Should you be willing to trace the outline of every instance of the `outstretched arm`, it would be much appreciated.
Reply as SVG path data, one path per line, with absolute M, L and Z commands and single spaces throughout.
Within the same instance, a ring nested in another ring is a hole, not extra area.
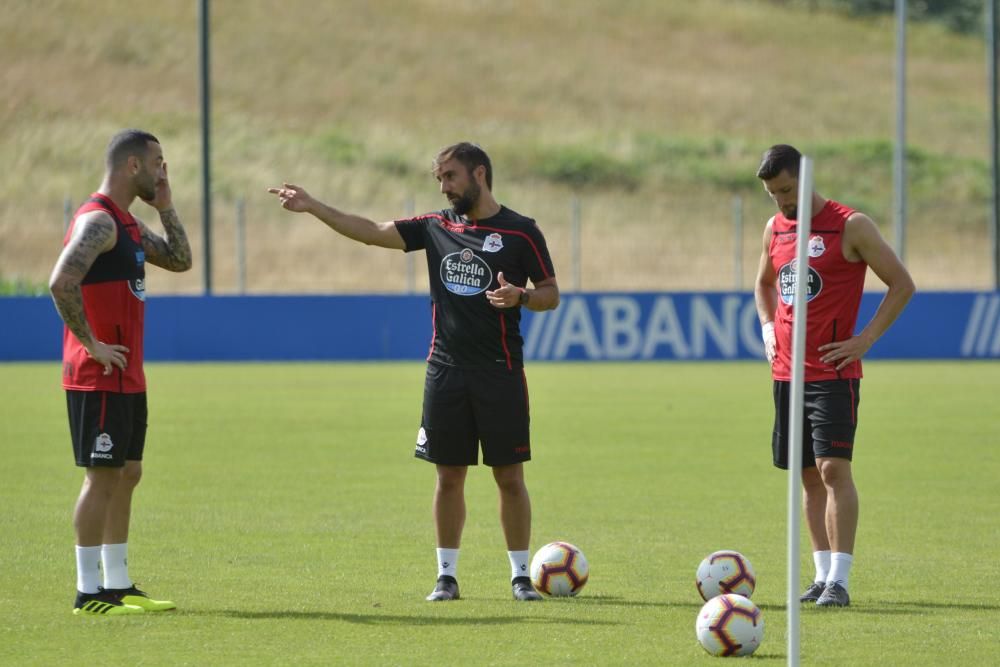
M 314 198 L 300 186 L 286 183 L 281 187 L 268 188 L 268 192 L 277 196 L 283 208 L 295 212 L 307 212 L 323 222 L 332 229 L 342 235 L 365 244 L 388 248 L 405 250 L 406 246 L 393 221 L 378 223 L 363 217 L 345 213 L 325 204 Z
M 895 321 L 915 292 L 915 286 L 906 268 L 884 240 L 872 220 L 863 214 L 855 213 L 846 222 L 844 235 L 845 257 L 853 261 L 864 261 L 889 289 L 872 318 L 861 332 L 847 340 L 823 345 L 818 348 L 823 354 L 820 361 L 837 364 L 838 371 L 848 364 L 861 358 Z
M 73 234 L 60 255 L 50 277 L 49 287 L 56 308 L 67 327 L 85 348 L 90 356 L 104 367 L 104 375 L 110 375 L 113 365 L 124 370 L 126 363 L 127 347 L 117 344 L 106 344 L 96 339 L 86 318 L 81 287 L 82 281 L 98 256 L 114 247 L 117 237 L 115 223 L 105 211 L 95 211 L 78 217 L 74 225 Z

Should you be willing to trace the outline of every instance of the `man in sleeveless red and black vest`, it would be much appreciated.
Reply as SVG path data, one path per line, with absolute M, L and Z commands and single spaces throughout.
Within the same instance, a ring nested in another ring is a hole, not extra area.
M 802 459 L 803 507 L 812 544 L 816 575 L 799 600 L 821 606 L 848 606 L 848 580 L 853 558 L 859 503 L 851 469 L 860 396 L 861 358 L 900 314 L 916 289 L 908 272 L 868 216 L 813 192 L 807 287 L 808 310 L 804 366 L 804 398 Z M 779 209 L 766 225 L 754 294 L 766 353 L 772 369 L 775 410 L 772 450 L 774 466 L 788 469 L 788 426 L 794 291 L 798 278 L 796 259 L 798 178 L 801 155 L 793 146 L 775 145 L 766 151 L 756 174 Z M 870 322 L 858 333 L 854 332 L 868 267 L 889 288 Z
M 132 129 L 115 134 L 105 152 L 105 177 L 99 189 L 77 211 L 66 233 L 63 250 L 50 277 L 50 290 L 57 309 L 64 322 L 63 351 L 63 386 L 66 391 L 71 436 L 77 465 L 85 469 L 85 479 L 75 509 L 77 591 L 74 614 L 115 615 L 174 609 L 173 602 L 153 600 L 134 586 L 127 569 L 127 544 L 132 494 L 141 476 L 147 417 L 146 386 L 143 368 L 143 341 L 146 262 L 177 272 L 189 270 L 192 262 L 190 244 L 173 205 L 162 148 L 155 135 Z M 157 210 L 165 235 L 158 235 L 128 211 L 136 196 Z
M 514 599 L 524 601 L 540 600 L 528 577 L 531 510 L 522 465 L 531 458 L 528 391 L 523 368 L 522 339 L 520 332 L 521 307 L 540 312 L 557 307 L 560 294 L 545 239 L 535 221 L 497 203 L 492 193 L 492 167 L 488 155 L 476 144 L 462 142 L 443 149 L 435 158 L 433 172 L 452 207 L 411 218 L 379 223 L 339 211 L 313 198 L 301 187 L 289 184 L 270 189 L 286 210 L 311 213 L 337 232 L 361 243 L 406 251 L 425 251 L 430 282 L 432 331 L 424 388 L 423 413 L 415 444 L 415 456 L 436 465 L 437 483 L 434 498 L 434 515 L 437 537 L 438 581 L 427 601 L 456 600 L 459 596 L 456 569 L 465 516 L 464 487 L 468 466 L 477 464 L 481 444 L 484 464 L 491 467 L 500 497 L 500 514 L 511 566 L 511 586 Z

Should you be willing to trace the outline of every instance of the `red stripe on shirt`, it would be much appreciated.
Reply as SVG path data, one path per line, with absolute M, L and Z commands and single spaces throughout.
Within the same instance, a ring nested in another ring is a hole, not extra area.
M 429 361 L 433 355 L 436 339 L 436 304 L 432 302 L 432 339 L 430 345 L 430 349 L 426 360 Z
M 472 229 L 489 231 L 504 234 L 511 234 L 519 236 L 525 239 L 531 247 L 535 255 L 543 275 L 546 279 L 552 277 L 547 268 L 539 250 L 533 239 L 526 233 L 506 228 L 498 228 L 480 225 L 474 218 L 469 226 Z M 426 219 L 431 218 L 439 220 L 439 224 L 450 229 L 458 224 L 439 214 L 426 214 L 411 219 Z
M 530 245 L 535 254 L 540 268 L 546 279 L 551 277 L 548 271 L 536 244 L 528 234 L 519 231 L 478 225 L 474 220 L 473 223 L 473 228 L 505 234 L 513 234 L 524 238 Z
M 502 312 L 498 314 L 500 320 L 501 330 L 501 342 L 504 352 L 506 360 L 506 363 L 508 370 L 512 369 L 511 359 L 506 340 L 506 327 L 505 318 Z

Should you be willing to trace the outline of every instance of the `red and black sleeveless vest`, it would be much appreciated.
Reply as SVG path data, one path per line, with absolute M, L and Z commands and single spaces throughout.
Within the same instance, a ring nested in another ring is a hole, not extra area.
M 91 359 L 82 345 L 68 327 L 64 327 L 63 344 L 63 385 L 65 389 L 91 391 L 108 391 L 120 393 L 140 393 L 146 390 L 143 362 L 145 256 L 141 243 L 141 234 L 137 221 L 128 211 L 122 211 L 109 197 L 95 192 L 76 212 L 64 239 L 64 246 L 71 238 L 76 221 L 82 214 L 99 210 L 107 212 L 116 223 L 117 241 L 112 249 L 98 256 L 83 279 L 81 286 L 85 316 L 96 338 L 104 343 L 125 345 L 129 350 L 126 356 L 128 364 L 124 371 L 114 366 L 111 375 L 104 375 L 103 366 Z
M 821 210 L 813 216 L 808 247 L 809 253 L 808 304 L 804 380 L 808 382 L 862 377 L 861 360 L 850 363 L 838 372 L 834 364 L 820 362 L 819 346 L 830 342 L 846 340 L 853 336 L 865 280 L 867 264 L 861 261 L 851 262 L 845 259 L 842 246 L 846 220 L 855 210 L 829 199 Z M 769 256 L 777 277 L 778 307 L 775 316 L 776 357 L 772 366 L 773 377 L 777 380 L 790 380 L 793 309 L 792 303 L 798 275 L 795 262 L 797 231 L 796 221 L 787 219 L 779 212 L 773 219 Z

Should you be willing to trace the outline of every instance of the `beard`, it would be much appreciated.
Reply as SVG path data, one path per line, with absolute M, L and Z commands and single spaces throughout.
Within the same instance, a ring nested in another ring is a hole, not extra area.
M 797 220 L 797 215 L 798 213 L 797 206 L 793 206 L 787 211 L 783 210 L 782 213 L 786 219 L 791 220 Z
M 477 183 L 473 182 L 469 186 L 461 195 L 451 201 L 455 213 L 459 215 L 464 215 L 470 211 L 476 204 L 480 198 L 481 190 Z
M 155 182 L 152 177 L 147 177 L 143 172 L 135 179 L 135 184 L 137 193 L 140 198 L 145 201 L 151 201 L 156 197 Z

